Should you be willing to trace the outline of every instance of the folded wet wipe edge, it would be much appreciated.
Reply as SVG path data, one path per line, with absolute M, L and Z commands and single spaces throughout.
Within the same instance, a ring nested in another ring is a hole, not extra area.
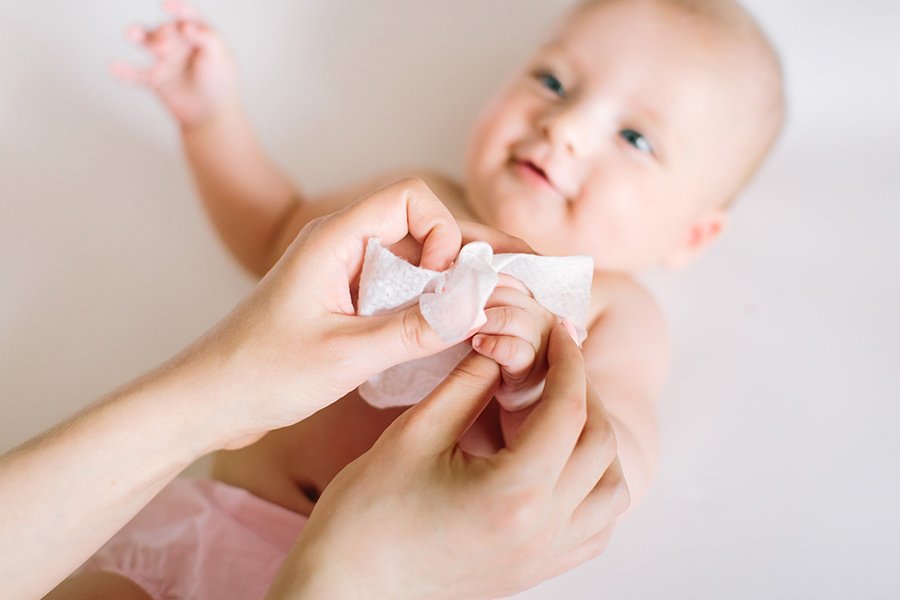
M 424 318 L 443 340 L 450 342 L 459 340 L 485 319 L 484 307 L 499 280 L 500 272 L 520 280 L 542 306 L 573 325 L 580 344 L 586 336 L 586 323 L 593 272 L 593 259 L 587 256 L 551 257 L 527 254 L 495 254 L 486 242 L 473 242 L 463 247 L 453 267 L 442 273 L 420 268 L 391 253 L 377 238 L 371 238 L 367 244 L 360 284 L 357 314 L 367 316 L 390 313 L 418 303 Z M 468 344 L 460 344 L 436 355 L 397 366 L 371 379 L 360 388 L 360 394 L 373 405 L 383 407 L 415 404 L 433 390 L 468 352 Z

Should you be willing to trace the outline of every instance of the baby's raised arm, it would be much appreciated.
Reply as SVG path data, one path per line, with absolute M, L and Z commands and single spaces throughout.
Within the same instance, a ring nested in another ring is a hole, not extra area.
M 182 142 L 193 176 L 207 212 L 221 238 L 238 262 L 248 270 L 261 276 L 274 264 L 295 235 L 308 221 L 342 208 L 365 193 L 396 179 L 393 175 L 317 200 L 305 199 L 291 180 L 268 156 L 254 132 L 240 101 L 235 64 L 222 40 L 197 11 L 180 0 L 166 0 L 164 7 L 171 17 L 170 21 L 151 29 L 131 28 L 127 37 L 149 50 L 154 60 L 150 67 L 140 68 L 119 62 L 113 65 L 113 73 L 121 79 L 147 87 L 159 97 L 180 126 Z

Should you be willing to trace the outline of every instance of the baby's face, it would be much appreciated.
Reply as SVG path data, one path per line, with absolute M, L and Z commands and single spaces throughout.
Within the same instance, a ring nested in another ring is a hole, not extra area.
M 728 72 L 735 68 L 722 35 L 671 10 L 649 2 L 629 1 L 584 10 L 569 18 L 558 35 L 535 54 L 490 103 L 474 128 L 466 160 L 466 191 L 473 210 L 487 224 L 526 240 L 541 254 L 592 254 L 600 270 L 631 271 L 666 262 L 694 237 L 717 232 L 697 231 L 697 227 L 721 227 L 723 217 L 720 207 L 740 183 L 748 166 L 744 148 L 753 128 L 740 113 L 746 102 Z

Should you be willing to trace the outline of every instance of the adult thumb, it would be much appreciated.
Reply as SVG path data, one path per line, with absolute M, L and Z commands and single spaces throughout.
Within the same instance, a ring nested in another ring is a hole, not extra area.
M 397 312 L 386 315 L 359 317 L 355 323 L 357 327 L 353 337 L 356 343 L 364 345 L 367 351 L 359 354 L 370 357 L 367 362 L 373 374 L 380 372 L 399 364 L 438 353 L 466 339 L 444 341 L 428 323 L 421 312 L 419 306 L 416 304 Z
M 400 418 L 416 424 L 416 439 L 419 449 L 430 450 L 438 453 L 454 446 L 472 425 L 493 397 L 500 380 L 500 369 L 498 364 L 491 359 L 472 352 L 460 362 L 443 382 L 427 397 L 404 413 Z

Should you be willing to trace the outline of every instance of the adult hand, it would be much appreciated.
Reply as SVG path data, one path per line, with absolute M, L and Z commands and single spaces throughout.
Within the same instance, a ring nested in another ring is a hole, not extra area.
M 519 238 L 514 237 L 486 225 L 471 221 L 457 220 L 456 223 L 461 233 L 462 239 L 462 245 L 478 241 L 487 242 L 493 249 L 494 253 L 520 253 L 535 254 L 534 250 L 524 241 Z M 414 264 L 420 264 L 422 246 L 414 239 L 408 237 L 390 246 L 389 250 L 394 254 Z
M 447 209 L 419 179 L 405 179 L 379 190 L 342 211 L 309 223 L 253 293 L 189 353 L 226 375 L 219 381 L 215 402 L 221 409 L 225 447 L 234 448 L 249 444 L 268 431 L 296 423 L 348 393 L 370 377 L 394 365 L 449 348 L 426 323 L 417 306 L 386 316 L 356 317 L 352 293 L 361 269 L 367 239 L 377 236 L 387 245 L 409 238 L 421 246 L 421 267 L 444 270 L 459 253 L 461 238 L 459 227 Z
M 423 246 L 421 264 L 440 270 L 456 257 L 460 246 L 460 230 L 448 211 L 420 180 L 404 180 L 378 191 L 343 212 L 311 223 L 254 292 L 214 329 L 169 362 L 109 394 L 63 424 L 0 457 L 0 582 L 0 597 L 41 597 L 100 547 L 182 469 L 208 451 L 245 444 L 275 428 L 294 423 L 345 394 L 373 374 L 396 363 L 440 350 L 445 346 L 428 327 L 414 308 L 390 317 L 370 318 L 354 317 L 350 286 L 360 268 L 366 239 L 376 235 L 388 242 L 409 236 Z M 59 511 L 59 498 L 66 498 L 66 511 Z
M 308 223 L 254 292 L 188 353 L 201 357 L 202 368 L 224 373 L 214 394 L 224 433 L 208 449 L 240 448 L 257 440 L 270 430 L 294 424 L 349 393 L 369 378 L 397 364 L 439 352 L 462 340 L 443 342 L 422 317 L 417 305 L 387 316 L 356 317 L 353 296 L 361 269 L 367 240 L 375 236 L 424 268 L 443 271 L 456 259 L 463 241 L 484 240 L 500 252 L 532 252 L 523 241 L 479 224 L 456 221 L 445 206 L 420 179 L 407 178 L 376 191 L 343 210 Z
M 346 467 L 325 490 L 269 593 L 269 597 L 392 598 L 475 598 L 505 596 L 517 592 L 599 554 L 605 548 L 613 523 L 628 505 L 629 497 L 617 456 L 613 429 L 596 394 L 587 381 L 580 351 L 560 324 L 551 331 L 548 353 L 549 368 L 543 398 L 534 407 L 507 448 L 490 457 L 474 457 L 459 450 L 457 442 L 490 400 L 500 379 L 497 363 L 474 352 L 427 398 L 398 418 L 367 453 Z

